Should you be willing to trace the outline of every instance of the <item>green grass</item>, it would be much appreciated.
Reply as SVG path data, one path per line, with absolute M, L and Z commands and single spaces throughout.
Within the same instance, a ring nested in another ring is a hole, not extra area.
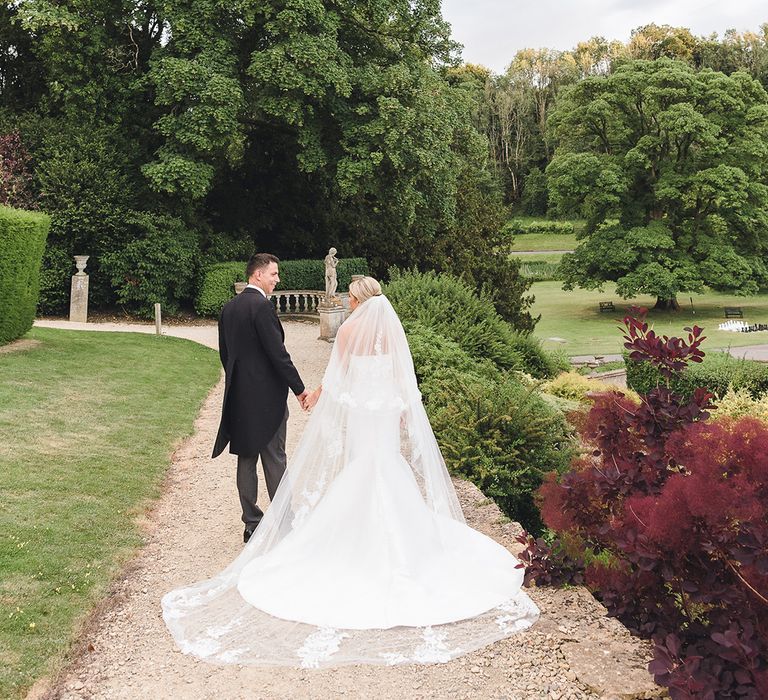
M 55 673 L 86 617 L 128 557 L 142 543 L 137 518 L 157 495 L 174 446 L 191 431 L 202 401 L 220 373 L 216 352 L 189 341 L 147 335 L 34 329 L 26 336 L 42 343 L 33 349 L 0 355 L 0 473 L 3 487 L 0 502 L 0 698 L 20 698 L 39 677 Z
M 604 292 L 582 290 L 562 291 L 560 281 L 535 282 L 530 289 L 536 298 L 532 313 L 542 316 L 535 329 L 535 335 L 544 341 L 544 346 L 549 349 L 562 348 L 568 355 L 617 354 L 623 350 L 621 332 L 617 329 L 626 310 L 632 305 L 652 307 L 656 300 L 651 297 L 641 297 L 631 300 L 622 300 L 615 293 L 614 285 L 606 283 Z M 683 328 L 695 324 L 704 328 L 707 339 L 704 345 L 705 352 L 713 349 L 768 343 L 768 333 L 735 333 L 717 330 L 717 326 L 725 320 L 723 313 L 723 306 L 741 306 L 744 311 L 744 320 L 751 323 L 768 322 L 768 294 L 742 297 L 724 293 L 710 292 L 705 294 L 681 295 L 678 299 L 682 308 L 676 312 L 650 310 L 648 318 L 658 333 L 680 336 Z M 614 301 L 615 312 L 599 312 L 599 301 Z M 565 343 L 549 340 L 554 337 L 565 339 Z M 693 312 L 689 298 L 693 298 Z
M 576 234 L 547 234 L 532 233 L 516 235 L 510 248 L 510 252 L 525 251 L 574 250 L 577 244 Z
M 528 263 L 540 262 L 554 264 L 559 264 L 562 258 L 562 254 L 558 253 L 539 253 L 521 256 L 516 256 L 512 253 L 511 257 L 517 257 L 523 264 Z

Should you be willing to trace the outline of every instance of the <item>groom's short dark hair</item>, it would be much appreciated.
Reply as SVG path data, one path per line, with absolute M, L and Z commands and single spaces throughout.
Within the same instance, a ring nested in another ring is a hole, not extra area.
M 271 263 L 279 263 L 279 259 L 277 256 L 267 253 L 256 253 L 250 258 L 246 267 L 246 279 L 250 278 L 254 271 L 266 267 Z

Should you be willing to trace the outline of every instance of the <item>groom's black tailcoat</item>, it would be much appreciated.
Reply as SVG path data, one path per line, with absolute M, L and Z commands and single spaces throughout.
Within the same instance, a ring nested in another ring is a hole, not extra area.
M 256 456 L 270 442 L 285 417 L 288 388 L 298 395 L 304 391 L 304 386 L 284 345 L 284 332 L 272 302 L 254 288 L 247 288 L 223 307 L 219 321 L 219 349 L 221 361 L 226 373 L 226 382 L 221 421 L 212 457 L 219 456 L 229 442 L 231 453 L 244 456 Z

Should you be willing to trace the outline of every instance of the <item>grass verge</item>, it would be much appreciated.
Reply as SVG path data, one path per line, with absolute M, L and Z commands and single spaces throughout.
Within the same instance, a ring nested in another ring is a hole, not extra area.
M 190 434 L 202 401 L 218 378 L 220 369 L 215 351 L 181 339 L 126 333 L 80 332 L 36 328 L 26 336 L 41 343 L 26 350 L 0 355 L 0 476 L 3 496 L 0 500 L 0 698 L 20 698 L 37 679 L 57 671 L 88 612 L 103 597 L 111 580 L 142 540 L 137 518 L 157 495 L 172 452 L 179 441 Z

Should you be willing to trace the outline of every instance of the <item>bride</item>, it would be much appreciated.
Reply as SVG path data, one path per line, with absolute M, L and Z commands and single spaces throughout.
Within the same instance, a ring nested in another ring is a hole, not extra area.
M 349 288 L 351 315 L 339 330 L 321 386 L 309 397 L 314 409 L 272 503 L 251 540 L 232 564 L 214 578 L 169 592 L 162 600 L 164 620 L 182 651 L 216 663 L 318 667 L 357 663 L 394 664 L 444 662 L 529 627 L 538 618 L 538 609 L 521 589 L 523 574 L 516 559 L 498 543 L 467 526 L 421 401 L 405 334 L 396 313 L 374 278 L 354 280 Z

